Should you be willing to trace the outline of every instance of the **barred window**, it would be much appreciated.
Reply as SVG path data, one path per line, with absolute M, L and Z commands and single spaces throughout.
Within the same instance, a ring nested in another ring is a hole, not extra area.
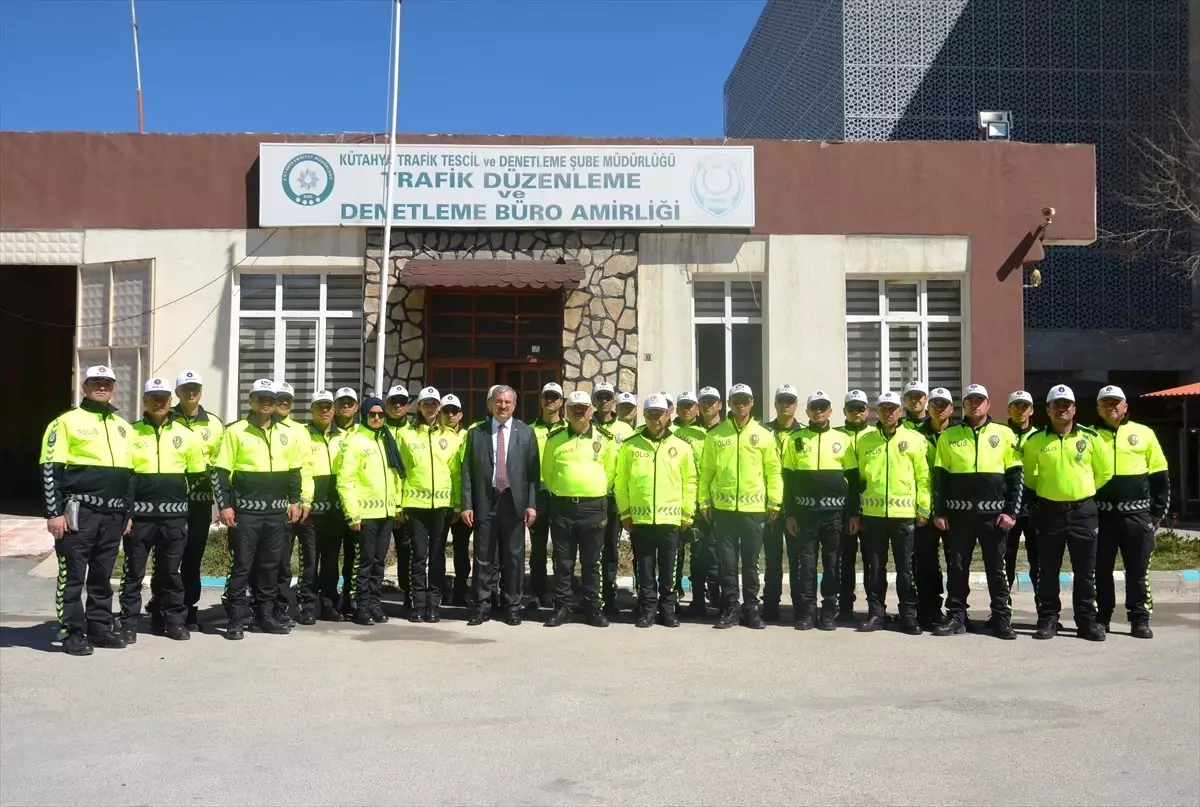
M 713 386 L 719 390 L 723 399 L 731 385 L 738 383 L 748 384 L 756 392 L 754 416 L 762 417 L 764 394 L 762 387 L 764 377 L 763 324 L 763 288 L 760 280 L 696 280 L 694 284 L 694 304 L 695 388 Z
M 80 378 L 88 366 L 104 364 L 111 367 L 117 380 L 113 391 L 113 403 L 131 420 L 140 416 L 142 389 L 152 370 L 149 364 L 152 296 L 151 261 L 129 261 L 80 266 L 79 271 L 78 327 L 76 333 L 76 377 Z

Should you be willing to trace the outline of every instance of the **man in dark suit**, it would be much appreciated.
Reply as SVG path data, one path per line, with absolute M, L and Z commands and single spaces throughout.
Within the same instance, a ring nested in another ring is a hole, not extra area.
M 520 625 L 525 561 L 525 528 L 536 520 L 535 506 L 540 477 L 540 461 L 536 436 L 530 427 L 513 417 L 516 396 L 512 387 L 498 386 L 492 394 L 492 416 L 467 431 L 462 470 L 462 522 L 475 530 L 474 579 L 478 608 L 467 625 L 479 625 L 488 620 L 490 608 L 503 604 L 506 622 L 510 625 Z M 501 574 L 501 603 L 493 602 L 492 583 L 498 562 Z

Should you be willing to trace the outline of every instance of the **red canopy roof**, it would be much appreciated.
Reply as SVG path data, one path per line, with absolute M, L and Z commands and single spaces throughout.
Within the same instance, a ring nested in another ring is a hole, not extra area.
M 1148 393 L 1140 397 L 1164 397 L 1195 396 L 1200 395 L 1200 382 Z

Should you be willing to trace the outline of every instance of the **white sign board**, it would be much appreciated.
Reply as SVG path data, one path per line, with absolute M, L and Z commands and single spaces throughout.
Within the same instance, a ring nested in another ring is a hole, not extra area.
M 458 228 L 650 229 L 661 228 L 712 229 L 749 229 L 755 224 L 754 147 L 686 146 L 466 146 L 398 144 L 393 171 L 393 227 Z M 380 227 L 384 225 L 388 146 L 367 144 L 260 143 L 260 227 L 341 226 Z

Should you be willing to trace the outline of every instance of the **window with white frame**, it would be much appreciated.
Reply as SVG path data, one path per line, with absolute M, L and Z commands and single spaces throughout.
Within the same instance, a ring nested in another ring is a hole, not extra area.
M 293 384 L 297 402 L 296 415 L 301 417 L 315 391 L 348 386 L 357 390 L 361 384 L 363 275 L 355 273 L 275 273 L 267 274 L 244 272 L 236 277 L 234 290 L 236 362 L 236 389 L 232 394 L 239 410 L 253 379 L 264 377 Z
M 761 415 L 763 395 L 763 307 L 762 284 L 761 280 L 695 280 L 694 285 L 694 343 L 696 360 L 695 387 L 714 386 L 725 396 L 729 387 L 736 383 L 749 384 L 756 394 L 756 416 Z
M 852 279 L 846 281 L 847 342 L 847 384 L 850 389 L 862 389 L 872 396 L 883 390 L 900 391 L 907 380 L 922 379 L 931 387 L 945 387 L 957 396 L 961 394 L 963 370 L 961 299 L 961 282 L 956 280 Z
M 80 379 L 88 366 L 104 364 L 110 367 L 116 377 L 113 402 L 127 419 L 134 420 L 142 415 L 141 399 L 144 383 L 152 372 L 149 353 L 152 298 L 151 285 L 151 261 L 128 261 L 80 266 L 76 339 L 76 378 Z

